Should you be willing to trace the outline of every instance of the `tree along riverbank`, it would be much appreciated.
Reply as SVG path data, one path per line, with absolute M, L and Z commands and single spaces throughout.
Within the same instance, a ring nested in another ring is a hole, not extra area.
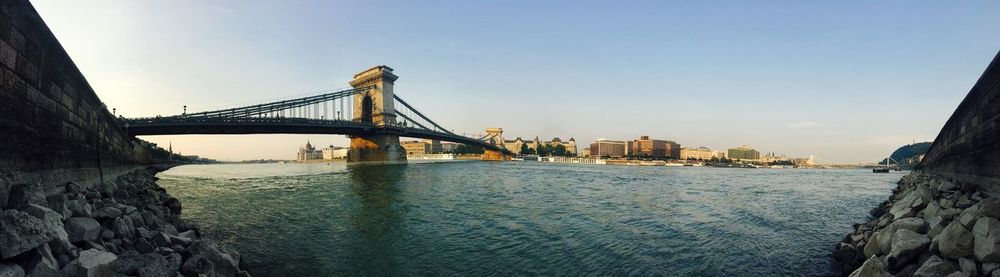
M 852 276 L 939 276 L 1000 276 L 1000 202 L 1000 198 L 983 193 L 976 184 L 958 181 L 927 173 L 915 172 L 901 178 L 891 198 L 871 211 L 872 221 L 854 225 L 854 231 L 843 239 L 835 249 L 833 255 L 841 264 L 845 274 Z
M 181 203 L 156 184 L 156 173 L 171 166 L 156 166 L 123 175 L 114 180 L 86 189 L 75 183 L 67 183 L 60 193 L 46 195 L 38 184 L 24 184 L 12 186 L 9 195 L 0 195 L 10 199 L 0 214 L 0 276 L 179 276 L 197 276 L 203 274 L 210 276 L 249 276 L 240 266 L 241 257 L 235 250 L 218 247 L 213 240 L 201 237 L 198 226 L 180 219 Z

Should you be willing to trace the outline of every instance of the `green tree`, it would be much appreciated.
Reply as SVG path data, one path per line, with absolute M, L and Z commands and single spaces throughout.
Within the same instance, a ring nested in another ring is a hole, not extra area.
M 530 154 L 530 149 L 526 144 L 522 144 L 519 151 L 519 154 L 524 155 Z
M 566 147 L 561 144 L 557 144 L 552 151 L 552 155 L 555 156 L 566 156 L 567 154 Z
M 537 147 L 536 151 L 539 157 L 540 156 L 549 156 L 551 151 L 550 147 L 544 144 L 539 144 Z

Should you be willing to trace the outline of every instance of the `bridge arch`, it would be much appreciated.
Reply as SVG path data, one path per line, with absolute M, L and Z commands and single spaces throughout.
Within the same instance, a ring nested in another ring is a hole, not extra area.
M 361 114 L 360 121 L 364 123 L 372 123 L 373 109 L 374 109 L 373 105 L 373 100 L 370 95 L 366 95 L 362 98 L 361 109 Z

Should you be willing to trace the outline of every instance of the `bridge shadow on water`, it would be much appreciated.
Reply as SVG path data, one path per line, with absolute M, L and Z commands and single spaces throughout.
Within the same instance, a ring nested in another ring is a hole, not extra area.
M 348 166 L 347 171 L 352 181 L 351 190 L 358 199 L 358 204 L 350 214 L 350 225 L 357 237 L 350 247 L 347 264 L 352 267 L 351 272 L 364 274 L 387 275 L 395 275 L 394 268 L 399 268 L 396 251 L 399 243 L 397 240 L 402 232 L 401 227 L 406 212 L 397 205 L 402 191 L 400 183 L 403 179 L 407 164 L 392 164 L 390 165 L 354 165 Z

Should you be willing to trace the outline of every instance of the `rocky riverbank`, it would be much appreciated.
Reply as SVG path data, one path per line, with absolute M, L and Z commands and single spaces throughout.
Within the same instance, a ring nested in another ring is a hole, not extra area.
M 989 276 L 1000 277 L 1000 205 L 1000 198 L 984 194 L 976 184 L 961 182 L 929 173 L 914 172 L 902 178 L 890 199 L 871 211 L 872 221 L 855 225 L 855 230 L 841 241 L 834 251 L 834 258 L 840 262 L 845 274 L 852 276 L 923 276 Z
M 179 219 L 182 204 L 156 184 L 154 174 L 166 168 L 150 168 L 124 175 L 115 180 L 89 189 L 69 182 L 61 192 L 47 195 L 38 184 L 22 184 L 12 186 L 9 191 L 7 205 L 0 213 L 0 276 L 250 276 L 240 268 L 240 255 L 232 249 L 220 248 L 210 239 L 201 237 L 197 226 Z

